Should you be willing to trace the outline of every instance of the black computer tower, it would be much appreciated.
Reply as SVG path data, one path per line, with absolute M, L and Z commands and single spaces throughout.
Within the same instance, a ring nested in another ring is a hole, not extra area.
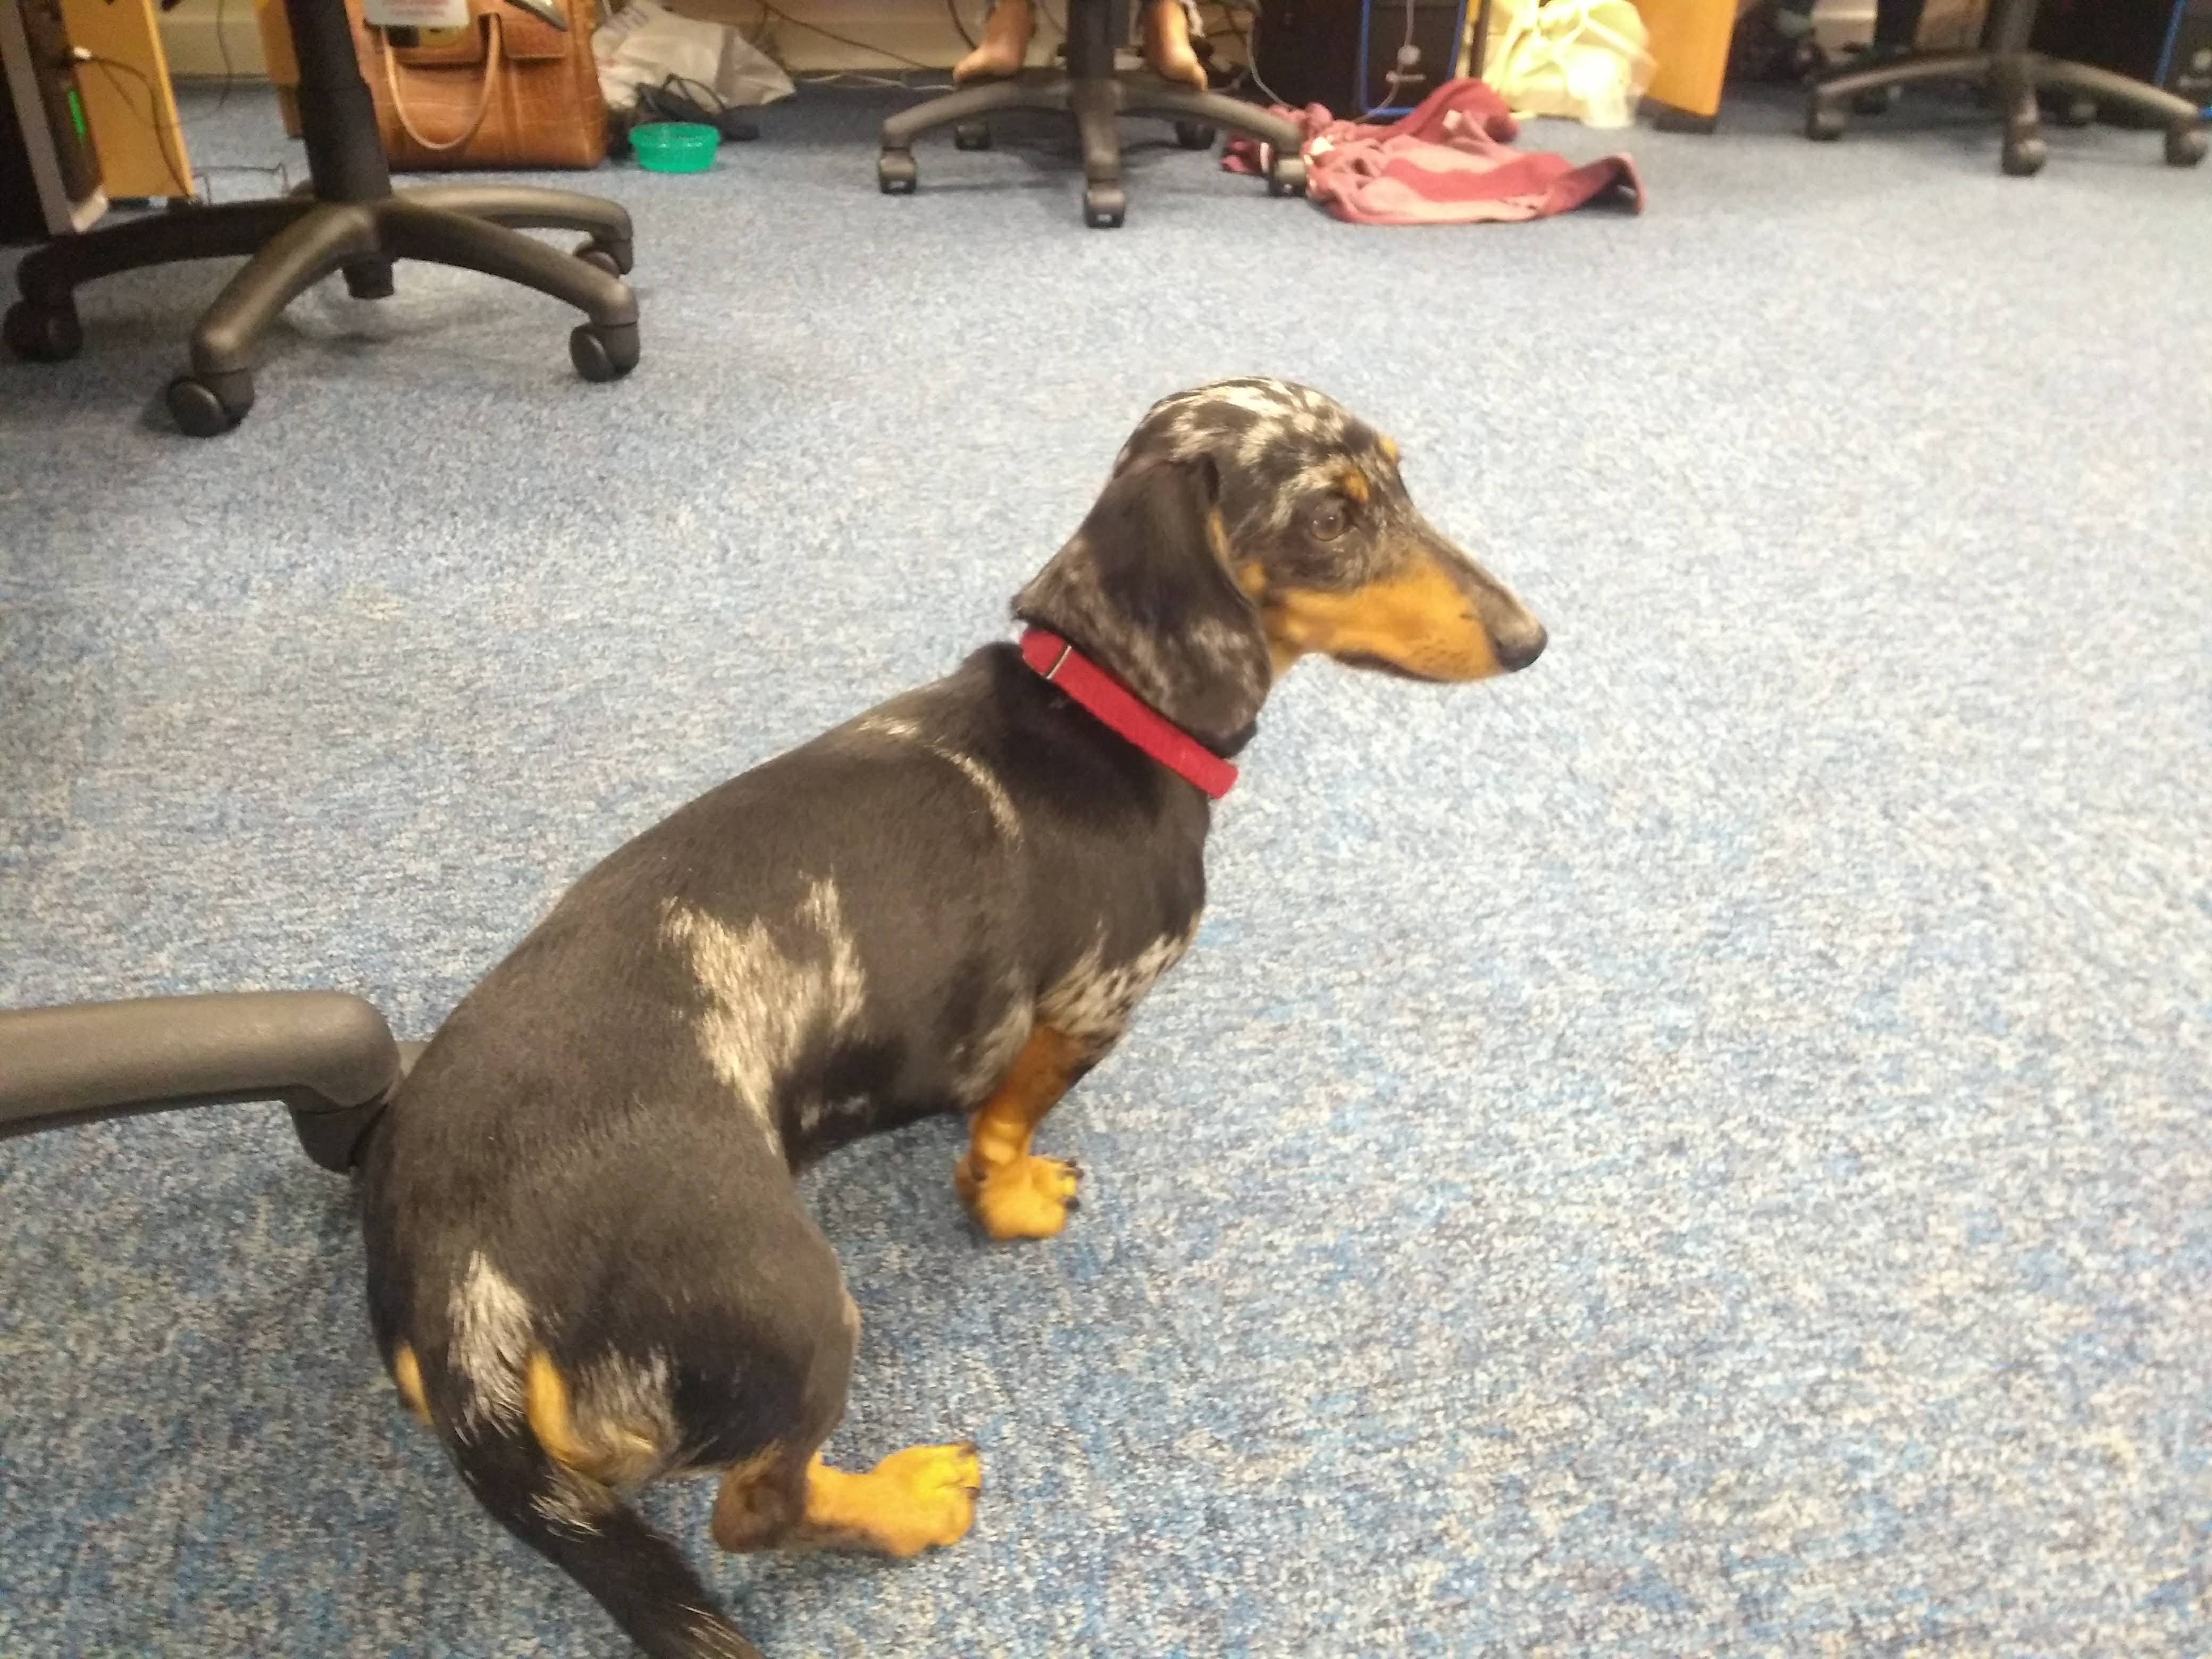
M 100 186 L 100 173 L 77 94 L 71 51 L 58 0 L 22 0 L 15 15 L 22 33 L 10 54 L 10 72 L 0 80 L 0 234 L 15 241 L 47 235 L 54 227 L 40 199 L 30 145 L 35 141 L 58 173 L 63 195 L 70 206 L 93 197 Z
M 1453 76 L 1467 15 L 1462 0 L 1266 0 L 1254 28 L 1253 52 L 1255 69 L 1266 91 L 1296 107 L 1320 102 L 1340 118 L 1401 115 Z M 1388 78 L 1409 37 L 1419 57 L 1395 85 Z

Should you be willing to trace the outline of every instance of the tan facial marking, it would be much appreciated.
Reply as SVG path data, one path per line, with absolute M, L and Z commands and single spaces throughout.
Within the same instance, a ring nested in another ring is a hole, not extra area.
M 397 1348 L 393 1357 L 392 1370 L 395 1383 L 403 1400 L 415 1416 L 428 1426 L 431 1420 L 422 1382 L 419 1363 L 411 1346 L 403 1344 Z
M 1377 449 L 1394 465 L 1398 464 L 1400 458 L 1400 450 L 1394 440 L 1387 436 L 1381 436 L 1377 441 Z
M 1370 495 L 1370 485 L 1367 476 L 1356 466 L 1348 468 L 1340 475 L 1338 481 L 1340 488 L 1346 495 L 1355 502 L 1364 504 L 1369 501 Z
M 1466 593 L 1436 560 L 1422 556 L 1402 570 L 1348 592 L 1289 588 L 1273 594 L 1263 606 L 1264 622 L 1279 670 L 1298 654 L 1316 651 L 1339 658 L 1371 658 L 1425 678 L 1469 682 L 1501 672 L 1489 634 Z

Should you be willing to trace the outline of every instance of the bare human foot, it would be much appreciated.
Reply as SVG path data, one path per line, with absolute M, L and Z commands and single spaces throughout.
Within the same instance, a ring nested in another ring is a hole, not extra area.
M 1144 16 L 1144 54 L 1155 72 L 1166 82 L 1185 83 L 1201 92 L 1208 88 L 1206 75 L 1190 44 L 1188 15 L 1181 0 L 1150 0 Z
M 981 79 L 1011 77 L 1021 72 L 1035 26 L 1030 0 L 997 0 L 987 18 L 981 42 L 957 63 L 951 72 L 956 84 Z

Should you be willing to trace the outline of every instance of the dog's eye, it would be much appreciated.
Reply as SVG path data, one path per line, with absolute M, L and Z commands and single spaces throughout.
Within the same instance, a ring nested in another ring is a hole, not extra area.
M 1308 530 L 1314 538 L 1323 542 L 1332 541 L 1341 536 L 1348 526 L 1349 515 L 1346 505 L 1342 500 L 1332 497 L 1310 510 L 1308 518 Z

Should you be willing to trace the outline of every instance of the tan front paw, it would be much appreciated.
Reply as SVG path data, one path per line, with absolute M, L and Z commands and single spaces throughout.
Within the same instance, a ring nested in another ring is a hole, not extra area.
M 956 1187 L 965 1206 L 990 1237 L 1001 1241 L 1054 1237 L 1062 1231 L 1079 1184 L 1079 1172 L 1074 1164 L 1060 1160 L 1026 1155 L 978 1174 L 972 1156 L 963 1159 L 956 1170 Z
M 972 1441 L 956 1444 L 917 1446 L 890 1455 L 877 1465 L 872 1474 L 905 1492 L 907 1500 L 885 1540 L 894 1555 L 909 1555 L 927 1547 L 950 1546 L 963 1538 L 970 1528 L 981 1482 L 980 1458 Z

